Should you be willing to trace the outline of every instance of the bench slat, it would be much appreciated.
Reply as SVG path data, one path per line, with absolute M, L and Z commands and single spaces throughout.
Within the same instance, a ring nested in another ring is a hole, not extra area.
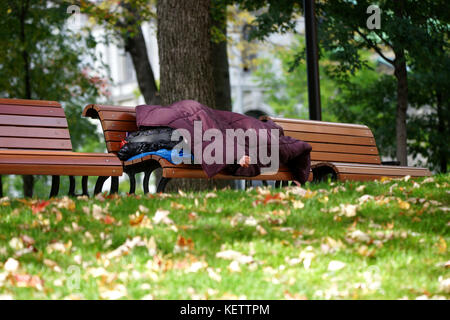
M 167 168 L 163 168 L 163 177 L 170 178 L 191 178 L 208 179 L 206 172 L 201 169 L 185 169 L 173 167 L 169 167 Z M 246 177 L 226 175 L 220 173 L 214 176 L 212 179 L 234 179 L 257 180 L 284 180 L 288 181 L 293 180 L 292 173 L 284 171 L 286 172 L 279 172 L 275 174 L 265 175 L 260 175 L 256 177 Z
M 108 158 L 117 159 L 116 155 L 108 153 L 87 153 L 67 151 L 61 151 L 27 150 L 22 150 L 18 149 L 16 150 L 11 149 L 7 150 L 0 150 L 0 155 L 17 155 L 24 156 L 28 155 L 32 156 L 37 155 L 37 156 L 42 155 L 49 155 L 57 157 L 63 157 L 76 155 L 86 157 L 92 156 L 93 157 L 99 157 L 99 156 Z
M 335 144 L 321 143 L 309 142 L 314 151 L 326 152 L 341 153 L 363 154 L 372 155 L 378 156 L 378 149 L 373 146 L 359 146 L 355 145 Z
M 387 175 L 398 175 L 403 176 L 407 175 L 416 176 L 426 176 L 430 175 L 429 169 L 424 168 L 406 167 L 388 166 L 355 166 L 351 164 L 347 164 L 333 163 L 333 165 L 338 169 L 339 173 L 356 174 L 364 174 Z
M 345 162 L 350 162 L 370 164 L 381 164 L 379 156 L 370 155 L 348 154 L 343 153 L 321 152 L 317 152 L 313 150 L 311 153 L 311 161 L 322 161 Z
M 20 115 L 39 116 L 56 117 L 65 118 L 65 114 L 62 108 L 49 107 L 33 106 L 26 106 L 16 105 L 13 107 L 10 105 L 0 105 L 0 114 L 11 115 Z
M 360 124 L 343 123 L 331 122 L 312 120 L 297 119 L 289 118 L 285 118 L 266 116 L 262 116 L 258 119 L 263 120 L 271 120 L 277 123 L 280 122 L 284 122 L 300 124 L 310 124 L 324 126 L 342 127 L 353 128 L 358 128 L 369 129 L 366 125 Z
M 74 166 L 62 165 L 48 165 L 34 164 L 30 165 L 18 164 L 7 164 L 5 165 L 0 165 L 0 174 L 9 174 L 32 175 L 63 175 L 86 176 L 121 176 L 123 172 L 123 166 L 94 166 L 78 165 Z
M 102 166 L 121 165 L 120 161 L 116 161 L 109 157 L 93 156 L 85 157 L 77 155 L 67 156 L 39 155 L 41 156 L 33 155 L 34 156 L 26 155 L 4 155 L 0 154 L 0 164 L 30 164 L 55 165 L 59 164 L 64 165 L 91 165 Z
M 370 129 L 362 128 L 351 128 L 343 127 L 325 126 L 321 126 L 310 124 L 302 124 L 283 122 L 276 122 L 284 129 L 282 130 L 298 132 L 319 133 L 335 134 L 339 135 L 350 136 L 373 137 L 373 135 Z
M 20 138 L 0 137 L 0 148 L 30 149 L 60 150 L 72 150 L 72 147 L 70 139 L 46 139 L 24 138 Z
M 66 118 L 50 117 L 45 117 L 25 116 L 3 115 L 0 118 L 0 125 L 9 125 L 29 127 L 52 127 L 67 128 L 68 126 Z
M 315 142 L 328 143 L 332 144 L 333 143 L 355 145 L 376 146 L 374 138 L 366 137 L 356 137 L 339 135 L 310 133 L 298 132 L 289 131 L 285 131 L 285 136 L 290 136 L 296 139 L 302 140 L 308 142 Z
M 122 121 L 129 121 L 136 122 L 136 117 L 135 113 L 119 111 L 103 111 L 99 112 L 99 114 L 101 121 L 107 120 Z
M 70 135 L 67 129 L 46 128 L 34 127 L 22 127 L 18 128 L 13 126 L 0 126 L 0 137 L 19 137 L 42 138 L 49 138 L 66 139 L 70 139 Z
M 3 105 L 20 105 L 35 106 L 39 106 L 54 107 L 61 108 L 61 104 L 55 101 L 39 100 L 19 99 L 11 99 L 1 98 L 0 100 L 0 104 Z
M 102 121 L 102 127 L 104 131 L 118 131 L 131 132 L 136 131 L 138 130 L 135 121 L 113 121 L 107 120 L 109 121 Z

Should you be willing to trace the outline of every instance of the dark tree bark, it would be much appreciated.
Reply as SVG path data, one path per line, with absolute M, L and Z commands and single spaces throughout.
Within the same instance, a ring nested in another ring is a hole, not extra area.
M 448 104 L 448 99 L 443 97 L 445 96 L 439 89 L 436 93 L 438 122 L 438 127 L 437 129 L 440 137 L 446 137 L 446 128 L 450 125 L 449 120 L 450 116 L 448 112 L 444 112 L 444 108 L 445 108 L 443 104 Z M 448 156 L 449 150 L 448 143 L 446 139 L 442 139 L 439 144 L 438 148 L 440 169 L 441 173 L 447 173 Z
M 212 47 L 212 56 L 213 72 L 215 88 L 215 105 L 217 109 L 231 111 L 232 108 L 230 80 L 229 71 L 229 66 L 227 50 L 227 43 L 226 38 L 227 34 L 226 25 L 226 6 L 223 12 L 220 13 L 220 17 L 216 17 L 213 23 L 223 34 L 226 40 L 219 42 L 213 41 L 211 45 Z
M 394 73 L 397 80 L 397 104 L 396 127 L 396 156 L 401 166 L 407 166 L 407 131 L 406 124 L 408 101 L 408 92 L 407 71 L 404 50 L 393 48 L 396 56 L 394 64 L 395 66 L 395 71 Z
M 140 26 L 136 36 L 125 38 L 125 50 L 130 53 L 135 71 L 139 87 L 146 103 L 150 105 L 156 104 L 154 105 L 160 104 L 160 99 L 153 72 L 148 55 L 145 40 Z
M 26 43 L 25 20 L 26 20 L 29 7 L 29 0 L 24 0 L 26 1 L 22 1 L 20 11 L 20 39 L 22 46 L 23 69 L 24 73 L 24 99 L 32 99 L 31 87 L 30 64 L 30 59 L 29 54 L 26 48 Z M 31 175 L 22 175 L 23 183 L 23 189 L 24 197 L 32 197 L 33 191 L 34 177 Z
M 160 63 L 160 93 L 163 105 L 167 105 L 183 99 L 192 99 L 211 107 L 215 108 L 214 81 L 211 60 L 211 53 L 210 30 L 211 25 L 209 0 L 160 0 L 157 5 L 158 29 L 157 33 Z
M 212 56 L 210 0 L 159 0 L 157 5 L 158 29 L 157 33 L 160 63 L 160 92 L 162 104 L 167 105 L 185 99 L 192 99 L 212 108 L 216 108 L 215 81 L 214 83 Z M 201 190 L 227 187 L 234 182 L 223 180 L 174 179 L 168 185 L 166 191 L 187 190 Z M 221 91 L 219 100 L 222 108 L 228 107 L 232 104 L 226 101 L 226 92 Z M 224 71 L 225 66 L 221 65 L 217 59 L 217 67 Z M 224 47 L 220 49 L 222 60 Z
M 407 72 L 406 59 L 404 47 L 400 42 L 394 41 L 393 46 L 393 50 L 395 55 L 394 66 L 395 69 L 394 74 L 397 80 L 397 104 L 396 127 L 396 156 L 401 166 L 407 166 L 407 129 L 406 125 L 408 102 L 408 89 Z M 400 19 L 404 17 L 405 4 L 404 0 L 398 0 L 394 9 L 394 14 Z
M 138 12 L 136 12 L 136 8 L 122 2 L 121 4 L 130 14 L 130 18 L 126 22 L 125 29 L 128 26 L 132 28 L 138 25 L 136 34 L 128 34 L 124 37 L 125 49 L 131 56 L 139 87 L 146 103 L 147 104 L 160 104 L 160 99 L 153 72 L 149 59 L 145 41 Z

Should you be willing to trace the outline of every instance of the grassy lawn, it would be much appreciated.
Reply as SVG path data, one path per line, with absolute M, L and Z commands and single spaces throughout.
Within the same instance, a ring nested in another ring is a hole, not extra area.
M 450 257 L 447 246 L 450 242 L 450 175 L 440 175 L 425 179 L 408 179 L 361 183 L 307 184 L 304 189 L 296 187 L 280 189 L 258 188 L 247 191 L 226 190 L 214 192 L 108 197 L 42 200 L 0 199 L 0 298 L 27 299 L 328 299 L 450 299 Z

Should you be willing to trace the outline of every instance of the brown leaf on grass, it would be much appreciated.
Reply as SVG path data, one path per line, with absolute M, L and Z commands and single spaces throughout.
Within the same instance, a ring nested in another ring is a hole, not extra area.
M 184 210 L 185 208 L 186 207 L 182 204 L 177 203 L 175 202 L 171 202 L 170 207 L 173 209 L 180 210 Z
M 177 241 L 175 245 L 174 250 L 175 253 L 188 251 L 194 249 L 194 243 L 192 239 L 190 238 L 187 239 L 180 235 L 179 235 L 177 239 Z
M 141 214 L 136 217 L 132 216 L 130 218 L 129 224 L 132 226 L 136 226 L 140 224 L 142 222 L 145 215 L 143 214 Z
M 282 201 L 283 200 L 283 196 L 282 198 L 281 193 L 279 193 L 272 195 L 270 194 L 266 195 L 265 199 L 263 200 L 263 204 L 274 203 L 278 202 L 278 203 Z
M 39 201 L 35 203 L 34 203 L 31 205 L 32 213 L 35 214 L 39 213 L 45 210 L 45 208 L 52 202 L 48 201 Z

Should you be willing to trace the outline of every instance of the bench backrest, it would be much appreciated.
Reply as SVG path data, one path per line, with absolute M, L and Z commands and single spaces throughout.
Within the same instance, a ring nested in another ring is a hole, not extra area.
M 311 155 L 311 161 L 323 161 L 375 164 L 381 164 L 380 159 L 373 134 L 368 127 L 363 125 L 334 123 L 319 121 L 304 120 L 268 117 L 263 117 L 260 119 L 271 119 L 283 128 L 286 135 L 305 141 L 311 144 L 313 148 Z M 127 132 L 136 131 L 135 108 L 130 107 L 93 105 L 88 105 L 83 112 L 83 116 L 89 117 L 100 120 L 104 132 L 106 145 L 108 152 L 118 153 L 120 147 L 120 141 L 125 138 Z
M 328 161 L 333 162 L 341 162 L 371 164 L 381 164 L 381 161 L 372 131 L 366 125 L 324 122 L 320 121 L 292 119 L 272 117 L 260 117 L 261 120 L 270 119 L 282 127 L 284 131 L 285 135 L 308 142 L 312 145 L 311 160 L 316 161 L 324 162 Z
M 135 107 L 113 106 L 91 104 L 85 107 L 82 114 L 83 116 L 100 120 L 105 139 L 107 151 L 111 153 L 117 153 L 120 149 L 120 142 L 126 137 L 126 133 L 137 131 L 135 109 Z
M 44 150 L 65 151 L 72 151 L 72 146 L 68 126 L 64 110 L 58 102 L 52 101 L 35 100 L 13 99 L 0 99 L 0 149 Z

